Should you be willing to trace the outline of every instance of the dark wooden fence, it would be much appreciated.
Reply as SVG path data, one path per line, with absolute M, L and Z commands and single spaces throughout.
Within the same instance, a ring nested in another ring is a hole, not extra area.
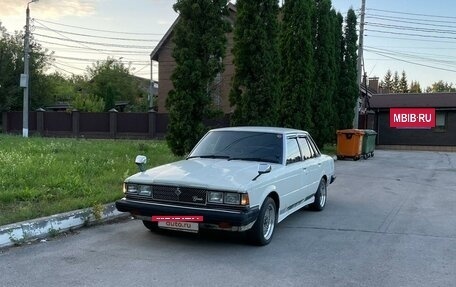
M 152 111 L 145 113 L 120 113 L 115 110 L 105 113 L 92 113 L 75 111 L 67 112 L 56 112 L 50 111 L 39 110 L 29 113 L 29 135 L 39 135 L 45 137 L 65 137 L 88 138 L 119 138 L 142 139 L 161 138 L 165 136 L 168 124 L 168 114 L 162 114 Z M 3 133 L 16 134 L 22 134 L 22 112 L 3 112 L 2 119 Z M 219 119 L 205 121 L 206 126 L 212 128 L 229 126 L 229 114 Z

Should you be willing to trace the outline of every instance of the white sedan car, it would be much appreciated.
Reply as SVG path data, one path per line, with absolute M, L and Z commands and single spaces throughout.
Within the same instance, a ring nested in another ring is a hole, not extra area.
M 246 232 L 252 243 L 259 245 L 266 245 L 271 241 L 276 225 L 294 212 L 306 206 L 317 211 L 324 210 L 327 198 L 327 186 L 335 180 L 334 159 L 321 153 L 308 132 L 294 129 L 266 127 L 231 127 L 211 130 L 199 142 L 185 160 L 179 161 L 149 169 L 145 169 L 146 156 L 137 156 L 136 160 L 141 172 L 126 178 L 124 185 L 125 197 L 116 202 L 117 210 L 124 212 L 129 212 L 136 218 L 141 220 L 148 229 L 153 230 L 160 228 L 197 232 L 201 228 Z

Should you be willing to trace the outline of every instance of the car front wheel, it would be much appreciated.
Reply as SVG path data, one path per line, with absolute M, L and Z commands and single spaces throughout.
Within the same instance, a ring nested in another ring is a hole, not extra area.
M 312 210 L 319 211 L 323 210 L 325 207 L 327 199 L 327 188 L 326 181 L 323 177 L 320 181 L 317 191 L 315 194 L 315 201 L 310 206 Z
M 273 234 L 277 223 L 277 216 L 276 205 L 273 199 L 269 197 L 267 197 L 262 206 L 258 217 L 255 223 L 252 228 L 248 232 L 248 236 L 250 240 L 253 244 L 261 246 L 269 244 L 272 239 Z

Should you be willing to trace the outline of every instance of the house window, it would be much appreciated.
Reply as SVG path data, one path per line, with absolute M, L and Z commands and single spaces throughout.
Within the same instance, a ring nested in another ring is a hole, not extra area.
M 445 112 L 436 112 L 436 125 L 434 131 L 443 132 L 441 131 L 446 131 L 446 121 L 447 113 Z

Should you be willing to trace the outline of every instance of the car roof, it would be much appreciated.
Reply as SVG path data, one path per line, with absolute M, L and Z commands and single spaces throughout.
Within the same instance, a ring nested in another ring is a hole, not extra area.
M 240 126 L 238 127 L 230 127 L 213 129 L 210 131 L 239 131 L 258 132 L 271 133 L 290 134 L 304 134 L 308 135 L 308 132 L 306 131 L 296 129 L 279 127 L 254 126 Z

